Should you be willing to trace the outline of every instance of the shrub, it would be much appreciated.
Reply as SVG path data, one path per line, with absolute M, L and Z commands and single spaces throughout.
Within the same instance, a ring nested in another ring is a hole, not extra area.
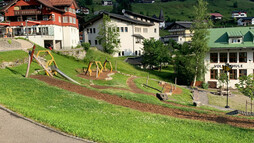
M 84 49 L 85 51 L 89 50 L 90 46 L 90 43 L 83 42 L 81 45 Z
M 8 39 L 8 43 L 11 44 L 12 44 L 12 40 L 10 39 Z
M 208 83 L 203 82 L 202 85 L 203 90 L 204 89 L 208 89 L 209 85 Z

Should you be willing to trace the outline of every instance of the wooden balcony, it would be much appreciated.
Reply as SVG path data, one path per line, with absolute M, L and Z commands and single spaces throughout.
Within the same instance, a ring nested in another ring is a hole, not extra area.
M 15 16 L 24 15 L 36 15 L 41 14 L 41 11 L 36 9 L 30 9 L 28 10 L 14 10 L 14 14 Z

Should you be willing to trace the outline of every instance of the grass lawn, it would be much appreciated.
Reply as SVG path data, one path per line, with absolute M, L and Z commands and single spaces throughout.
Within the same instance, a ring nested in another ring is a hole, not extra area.
M 28 54 L 24 51 L 20 50 L 15 50 L 17 51 L 10 51 L 0 52 L 0 63 L 5 62 L 10 62 L 20 60 L 25 60 L 23 59 L 28 58 Z
M 246 99 L 249 103 L 250 102 L 250 98 L 245 96 L 241 94 L 237 94 L 231 97 L 229 97 L 229 104 L 230 108 L 240 110 L 245 111 Z M 209 102 L 209 104 L 216 105 L 216 106 L 225 107 L 226 103 L 227 96 L 226 98 L 226 96 L 222 96 L 216 95 L 208 94 Z M 249 113 L 251 108 L 249 104 L 248 109 L 248 111 Z
M 208 123 L 183 119 L 171 118 L 171 117 L 141 112 L 123 107 L 113 105 L 97 100 L 66 91 L 55 87 L 51 87 L 40 81 L 33 79 L 25 79 L 18 74 L 14 74 L 8 70 L 0 70 L 0 92 L 0 103 L 13 110 L 37 121 L 56 128 L 62 131 L 81 137 L 100 142 L 247 142 L 254 142 L 253 135 L 254 130 L 237 128 L 222 124 Z

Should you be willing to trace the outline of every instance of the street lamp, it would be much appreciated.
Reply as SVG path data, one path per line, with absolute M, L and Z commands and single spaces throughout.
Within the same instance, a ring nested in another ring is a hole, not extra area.
M 228 96 L 229 98 L 228 89 L 228 80 L 229 82 L 228 72 L 232 70 L 232 66 L 230 64 L 229 66 L 229 62 L 228 64 L 227 62 L 225 66 L 223 66 L 223 70 L 226 71 L 227 75 L 227 100 L 225 108 L 230 108 L 230 106 L 228 104 Z

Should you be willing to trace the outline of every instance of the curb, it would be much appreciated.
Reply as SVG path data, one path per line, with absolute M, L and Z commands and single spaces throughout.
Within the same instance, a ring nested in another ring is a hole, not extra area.
M 40 123 L 36 122 L 35 121 L 25 117 L 9 109 L 8 109 L 2 105 L 0 103 L 0 110 L 3 110 L 11 114 L 12 115 L 27 121 L 33 124 L 44 128 L 48 130 L 64 136 L 77 140 L 82 141 L 88 143 L 97 143 L 89 140 L 84 139 L 74 136 L 68 134 L 57 130 L 53 128 L 46 126 Z

